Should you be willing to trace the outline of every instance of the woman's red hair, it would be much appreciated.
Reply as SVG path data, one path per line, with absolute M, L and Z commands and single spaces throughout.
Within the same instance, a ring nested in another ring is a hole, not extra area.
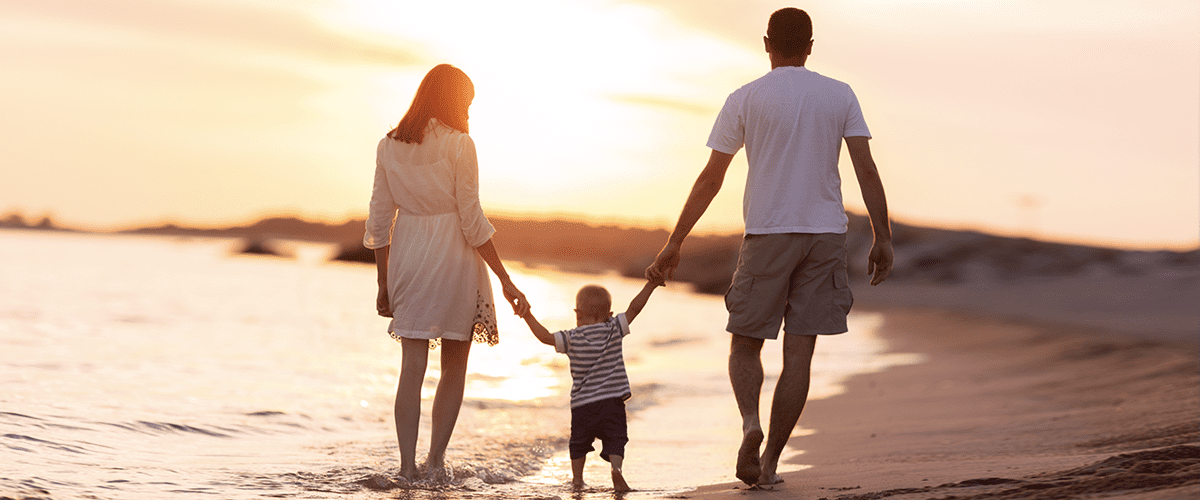
M 474 85 L 463 71 L 449 64 L 440 64 L 431 69 L 424 78 L 419 86 L 409 109 L 396 127 L 387 134 L 388 137 L 406 142 L 419 144 L 423 141 L 425 130 L 431 118 L 435 118 L 441 123 L 464 133 L 469 133 L 468 120 L 468 109 L 474 96 Z

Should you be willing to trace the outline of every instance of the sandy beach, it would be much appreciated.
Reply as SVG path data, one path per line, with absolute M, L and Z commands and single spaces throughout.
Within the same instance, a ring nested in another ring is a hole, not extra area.
M 788 446 L 804 452 L 792 460 L 808 468 L 784 474 L 785 482 L 768 491 L 749 490 L 741 483 L 714 484 L 673 498 L 716 500 L 731 498 L 789 498 L 852 500 L 1104 498 L 1169 499 L 1200 498 L 1200 362 L 1195 305 L 1200 303 L 1198 272 L 1175 270 L 1160 276 L 1123 277 L 1086 275 L 1050 280 L 1024 280 L 984 286 L 946 286 L 891 281 L 879 287 L 855 286 L 856 307 L 885 313 L 882 334 L 897 352 L 923 353 L 928 361 L 853 378 L 842 395 L 810 402 L 799 424 L 815 433 L 794 436 Z

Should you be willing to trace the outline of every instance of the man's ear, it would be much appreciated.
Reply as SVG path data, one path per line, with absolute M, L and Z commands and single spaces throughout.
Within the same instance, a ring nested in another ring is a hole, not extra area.
M 770 42 L 768 37 L 763 35 L 763 39 L 764 47 L 765 52 L 769 53 L 772 51 Z
M 815 40 L 811 39 L 810 39 L 807 45 L 806 51 L 806 55 L 810 55 L 812 54 L 812 50 Z

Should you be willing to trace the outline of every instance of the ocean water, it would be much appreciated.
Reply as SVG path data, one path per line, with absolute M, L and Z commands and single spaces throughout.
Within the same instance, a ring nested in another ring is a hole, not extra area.
M 330 245 L 280 241 L 289 258 L 235 254 L 236 240 L 106 235 L 0 230 L 0 498 L 107 499 L 216 498 L 613 498 L 606 463 L 592 454 L 586 472 L 589 489 L 572 493 L 566 444 L 569 424 L 567 359 L 536 341 L 516 316 L 499 317 L 500 345 L 472 347 L 466 398 L 447 456 L 455 476 L 451 484 L 393 484 L 399 466 L 391 415 L 401 347 L 386 334 L 387 320 L 374 315 L 374 267 L 329 261 Z M 740 424 L 725 372 L 728 344 L 722 298 L 692 293 L 681 286 L 659 289 L 634 323 L 624 351 L 635 396 L 628 402 L 630 439 L 625 464 L 626 479 L 637 490 L 623 498 L 659 498 L 706 484 L 731 481 Z M 878 315 L 852 314 L 851 333 L 818 341 L 811 398 L 833 396 L 847 376 L 920 360 L 919 355 L 891 353 L 874 332 L 882 320 Z M 642 283 L 610 274 L 575 274 L 508 263 L 511 273 L 548 329 L 571 328 L 574 291 L 586 283 L 608 286 L 620 311 Z M 430 352 L 418 456 L 428 449 L 428 413 L 439 367 L 436 350 Z M 768 392 L 780 367 L 778 341 L 764 348 Z M 784 464 L 783 471 L 806 467 Z

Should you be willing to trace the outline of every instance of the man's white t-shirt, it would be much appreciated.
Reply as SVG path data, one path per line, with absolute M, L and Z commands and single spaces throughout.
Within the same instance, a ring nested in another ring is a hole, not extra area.
M 856 96 L 847 84 L 818 74 L 803 67 L 784 66 L 778 68 L 733 92 L 728 98 L 715 123 L 707 144 L 710 149 L 733 155 L 745 145 L 749 169 L 743 204 L 746 234 L 794 233 L 846 233 L 848 220 L 843 207 L 838 162 L 842 137 L 870 136 Z

